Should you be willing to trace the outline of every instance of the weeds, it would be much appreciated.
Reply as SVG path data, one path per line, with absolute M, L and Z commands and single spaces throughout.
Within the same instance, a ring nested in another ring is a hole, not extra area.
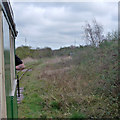
M 117 61 L 118 61 L 117 57 L 118 55 L 117 50 L 118 46 L 116 41 L 109 41 L 109 43 L 101 43 L 100 47 L 96 48 L 91 46 L 76 48 L 78 50 L 75 50 L 72 59 L 66 60 L 63 63 L 63 59 L 50 58 L 42 61 L 39 65 L 35 66 L 33 71 L 26 74 L 21 82 L 21 86 L 25 88 L 24 93 L 25 98 L 19 106 L 19 118 L 23 117 L 28 118 L 26 117 L 38 118 L 42 117 L 43 118 L 112 118 L 119 117 L 118 110 L 118 101 L 117 82 L 118 68 Z

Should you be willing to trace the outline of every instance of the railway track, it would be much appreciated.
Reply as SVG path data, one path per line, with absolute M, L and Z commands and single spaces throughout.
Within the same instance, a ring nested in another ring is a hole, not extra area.
M 28 71 L 32 71 L 32 68 L 35 66 L 39 65 L 41 63 L 39 62 L 32 64 L 26 67 L 25 68 L 25 69 L 21 71 L 17 71 L 17 102 L 19 105 L 24 98 L 23 94 L 22 93 L 24 90 L 24 88 L 19 86 L 19 83 L 20 81 L 23 77 Z
M 26 73 L 31 70 L 32 70 L 33 67 L 39 65 L 40 63 L 41 62 L 36 62 L 38 63 L 35 63 L 25 67 L 26 68 L 20 71 L 17 71 L 17 75 L 19 76 L 19 80 L 21 80 Z

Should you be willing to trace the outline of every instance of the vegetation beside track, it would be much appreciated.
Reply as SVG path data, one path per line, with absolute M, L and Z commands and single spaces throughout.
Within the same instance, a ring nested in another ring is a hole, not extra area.
M 119 87 L 118 82 L 118 44 L 116 40 L 111 41 L 103 41 L 98 48 L 90 46 L 81 46 L 73 49 L 73 48 L 70 49 L 66 48 L 66 54 L 64 52 L 61 56 L 62 50 L 61 49 L 54 53 L 55 56 L 40 59 L 38 63 L 40 63 L 32 66 L 32 71 L 27 72 L 24 76 L 20 82 L 20 86 L 24 88 L 24 99 L 20 105 L 19 103 L 19 118 L 89 118 L 113 118 L 120 117 L 118 111 L 118 103 L 119 105 L 118 96 L 118 92 Z M 73 54 L 70 56 L 65 56 L 71 52 Z M 34 63 L 32 61 L 29 65 Z

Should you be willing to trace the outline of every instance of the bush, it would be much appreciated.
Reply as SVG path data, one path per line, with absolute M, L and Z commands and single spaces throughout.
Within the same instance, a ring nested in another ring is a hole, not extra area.
M 61 106 L 60 107 L 60 102 L 54 101 L 52 101 L 50 105 L 53 109 L 55 109 L 59 110 Z
M 27 46 L 21 46 L 23 47 L 18 47 L 16 50 L 16 54 L 22 59 L 29 57 L 37 59 L 45 57 L 51 57 L 53 54 L 52 50 L 50 50 L 52 49 L 47 47 L 42 49 L 35 48 L 37 49 L 31 49 L 31 47 Z
M 86 118 L 86 117 L 83 113 L 75 112 L 71 115 L 70 119 L 71 118 L 73 120 L 75 119 Z

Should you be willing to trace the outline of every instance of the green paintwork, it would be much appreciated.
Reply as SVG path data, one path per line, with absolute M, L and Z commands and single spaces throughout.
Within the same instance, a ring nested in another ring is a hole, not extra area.
M 18 118 L 18 110 L 17 101 L 17 97 L 15 93 L 15 96 L 11 96 L 11 106 L 12 114 L 12 118 Z
M 6 97 L 7 109 L 7 118 L 17 118 L 18 116 L 17 102 L 17 98 L 15 93 L 15 96 L 8 96 Z
M 10 47 L 9 32 L 9 27 L 7 22 L 3 14 L 3 32 L 4 48 L 4 53 L 5 69 L 5 85 L 6 97 L 7 113 L 7 118 L 12 118 L 10 119 L 16 118 L 18 117 L 17 104 L 17 100 L 16 91 L 14 95 L 15 96 L 11 96 L 12 90 L 11 80 L 11 76 L 10 72 L 11 74 L 10 67 Z

